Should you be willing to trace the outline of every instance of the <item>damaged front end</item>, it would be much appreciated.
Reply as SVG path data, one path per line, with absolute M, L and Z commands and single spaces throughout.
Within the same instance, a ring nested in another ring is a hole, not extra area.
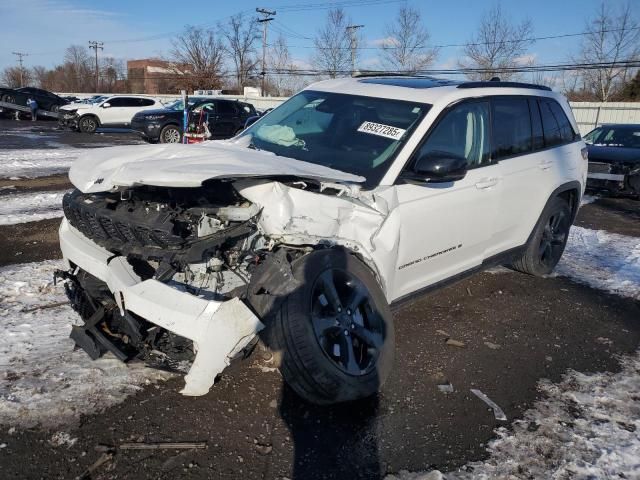
M 151 364 L 181 370 L 193 360 L 182 394 L 201 395 L 208 391 L 218 373 L 224 369 L 232 358 L 250 349 L 263 325 L 242 300 L 246 296 L 252 271 L 263 262 L 267 251 L 264 237 L 258 232 L 257 223 L 260 211 L 256 205 L 239 196 L 229 182 L 214 181 L 197 188 L 140 187 L 105 193 L 83 193 L 75 191 L 66 195 L 63 202 L 65 217 L 60 228 L 61 248 L 69 269 L 56 273 L 63 280 L 72 306 L 84 320 L 84 324 L 72 327 L 71 338 L 94 359 L 109 351 L 122 361 L 141 359 Z

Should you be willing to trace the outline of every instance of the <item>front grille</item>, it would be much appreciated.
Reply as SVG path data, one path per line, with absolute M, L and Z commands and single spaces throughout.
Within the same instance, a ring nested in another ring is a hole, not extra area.
M 65 194 L 63 201 L 63 208 L 65 216 L 71 225 L 96 243 L 110 250 L 122 251 L 123 249 L 129 251 L 133 248 L 179 249 L 191 239 L 175 235 L 168 231 L 152 229 L 143 224 L 138 224 L 115 218 L 117 213 L 97 204 L 85 202 L 84 197 L 76 192 Z
M 591 173 L 610 173 L 610 171 L 611 165 L 607 163 L 595 162 L 589 162 L 588 167 L 588 172 Z

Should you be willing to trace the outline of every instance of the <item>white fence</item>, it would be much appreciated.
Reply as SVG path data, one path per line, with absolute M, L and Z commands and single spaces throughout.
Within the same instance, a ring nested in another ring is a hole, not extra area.
M 219 98 L 237 100 L 253 104 L 255 108 L 261 110 L 275 107 L 289 98 L 287 97 L 258 97 L 238 95 L 218 95 L 211 98 Z M 158 99 L 164 103 L 168 103 L 181 98 L 179 94 L 159 94 L 155 95 L 141 95 Z M 82 99 L 91 97 L 98 94 L 84 93 L 56 93 L 60 96 L 73 96 Z M 101 95 L 127 95 L 125 94 L 100 94 Z
M 579 127 L 580 133 L 584 135 L 597 126 L 606 123 L 635 123 L 640 124 L 640 102 L 571 102 L 571 107 Z
M 582 135 L 584 135 L 597 126 L 606 123 L 636 123 L 640 124 L 640 102 L 571 102 L 570 104 Z M 253 104 L 255 108 L 260 110 L 275 107 L 287 99 L 287 97 L 260 97 L 225 95 L 220 95 L 215 98 L 235 99 Z M 164 102 L 169 102 L 180 98 L 180 95 L 170 94 L 161 94 L 157 95 L 147 95 L 156 98 Z M 60 96 L 76 96 L 80 98 L 86 98 L 92 96 L 92 94 L 59 93 Z

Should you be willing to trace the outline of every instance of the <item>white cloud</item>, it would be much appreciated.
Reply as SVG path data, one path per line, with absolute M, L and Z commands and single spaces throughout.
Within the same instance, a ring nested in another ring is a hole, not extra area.
M 525 54 L 521 56 L 515 58 L 515 63 L 522 66 L 531 65 L 535 64 L 538 56 L 535 52 L 531 54 Z
M 381 47 L 386 44 L 388 45 L 392 45 L 396 43 L 397 41 L 394 37 L 388 36 L 390 37 L 386 37 L 374 39 L 368 42 L 370 47 L 371 46 L 376 47 Z

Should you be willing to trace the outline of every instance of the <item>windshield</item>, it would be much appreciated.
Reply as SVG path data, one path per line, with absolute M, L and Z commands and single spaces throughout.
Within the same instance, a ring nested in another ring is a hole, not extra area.
M 164 105 L 165 110 L 166 109 L 178 111 L 184 110 L 184 104 L 182 100 L 183 99 L 179 99 Z M 188 99 L 188 105 L 190 109 L 196 102 L 198 102 L 202 100 L 202 98 L 197 97 L 193 97 Z
M 429 105 L 405 101 L 312 91 L 303 91 L 290 99 L 255 123 L 237 138 L 236 143 L 257 149 L 269 151 L 279 155 L 329 167 L 366 178 L 365 187 L 376 186 L 387 170 L 396 154 L 429 109 Z
M 606 146 L 628 148 L 640 148 L 640 126 L 634 125 L 626 125 L 624 126 L 605 126 L 596 128 L 584 137 L 586 143 L 597 146 Z

